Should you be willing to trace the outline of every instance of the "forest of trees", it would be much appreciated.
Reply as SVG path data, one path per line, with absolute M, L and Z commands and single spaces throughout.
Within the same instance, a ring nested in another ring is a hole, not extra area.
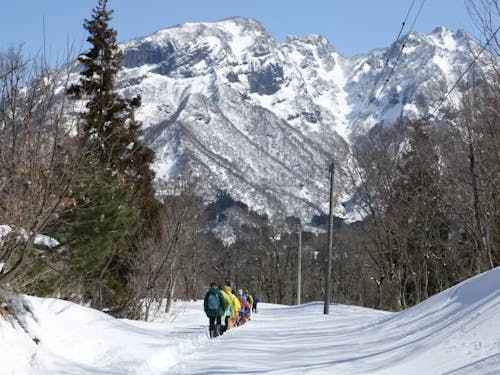
M 0 300 L 5 303 L 8 292 L 58 297 L 85 304 L 120 317 L 147 319 L 164 300 L 168 309 L 175 298 L 192 299 L 201 297 L 210 281 L 228 282 L 258 294 L 263 302 L 295 304 L 298 234 L 302 223 L 297 218 L 284 218 L 279 223 L 258 215 L 223 192 L 208 206 L 198 194 L 195 181 L 181 181 L 175 195 L 155 198 L 154 152 L 141 142 L 141 123 L 134 118 L 142 98 L 123 98 L 114 87 L 122 56 L 116 41 L 116 32 L 108 25 L 112 15 L 106 0 L 100 0 L 85 24 L 90 49 L 78 57 L 79 73 L 75 81 L 74 64 L 65 64 L 63 69 L 49 69 L 42 59 L 24 58 L 21 48 L 0 52 L 0 226 Z M 482 0 L 471 4 L 471 14 L 489 42 L 490 59 L 480 59 L 486 76 L 477 74 L 462 82 L 462 101 L 456 113 L 440 109 L 440 121 L 430 118 L 412 122 L 404 120 L 391 127 L 374 127 L 369 134 L 354 141 L 354 164 L 335 161 L 352 182 L 356 200 L 365 220 L 347 225 L 340 220 L 335 224 L 332 301 L 393 310 L 405 309 L 469 277 L 500 265 L 500 72 L 497 67 L 500 47 L 490 15 L 498 16 L 499 0 Z M 302 232 L 302 302 L 323 300 L 325 280 L 326 234 Z M 251 219 L 252 225 L 242 225 L 238 239 L 232 244 L 223 243 L 209 230 L 214 220 L 221 220 L 220 213 L 232 210 Z M 35 242 L 36 235 L 42 233 L 59 241 L 53 248 Z

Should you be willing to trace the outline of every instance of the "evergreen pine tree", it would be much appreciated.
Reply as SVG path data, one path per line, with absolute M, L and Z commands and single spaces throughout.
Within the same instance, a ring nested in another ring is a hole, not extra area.
M 108 0 L 99 0 L 90 20 L 85 20 L 84 27 L 89 33 L 88 41 L 92 46 L 89 51 L 79 56 L 78 60 L 85 67 L 80 75 L 80 82 L 69 87 L 68 94 L 77 99 L 87 100 L 86 111 L 81 114 L 82 118 L 79 135 L 83 145 L 93 152 L 97 152 L 104 167 L 113 175 L 117 174 L 122 184 L 133 191 L 133 201 L 136 208 L 140 209 L 144 223 L 143 227 L 149 234 L 153 229 L 153 223 L 159 215 L 159 202 L 155 199 L 153 186 L 154 176 L 151 166 L 154 159 L 154 152 L 142 144 L 139 138 L 141 134 L 141 125 L 135 118 L 135 111 L 141 104 L 140 95 L 130 99 L 122 98 L 116 91 L 114 86 L 116 77 L 121 67 L 120 63 L 123 55 L 119 49 L 116 40 L 116 31 L 108 25 L 113 11 L 106 8 Z
M 140 97 L 136 97 L 130 100 L 123 99 L 115 90 L 115 80 L 120 68 L 122 53 L 119 49 L 116 40 L 116 31 L 108 25 L 113 11 L 106 9 L 107 0 L 99 0 L 98 5 L 93 11 L 93 17 L 89 20 L 85 20 L 84 27 L 89 33 L 87 40 L 92 46 L 89 51 L 80 55 L 78 59 L 84 68 L 80 74 L 80 81 L 69 88 L 68 94 L 74 98 L 86 100 L 86 111 L 81 114 L 82 121 L 80 122 L 79 135 L 84 144 L 93 151 L 97 151 L 101 160 L 112 172 L 124 174 L 131 161 L 131 155 L 138 146 L 137 141 L 141 125 L 135 121 L 133 114 L 135 109 L 139 107 L 141 103 Z
M 82 168 L 82 174 L 72 190 L 71 201 L 76 203 L 67 213 L 65 230 L 70 240 L 80 233 L 83 238 L 87 236 L 92 246 L 87 246 L 81 242 L 74 244 L 72 259 L 70 263 L 77 272 L 85 275 L 83 288 L 93 302 L 94 307 L 117 309 L 127 305 L 131 296 L 126 287 L 129 281 L 134 253 L 142 236 L 155 233 L 155 218 L 159 213 L 160 203 L 155 199 L 153 186 L 154 172 L 150 169 L 155 154 L 140 142 L 140 123 L 134 118 L 135 111 L 141 104 L 140 96 L 125 100 L 115 89 L 115 80 L 120 68 L 122 56 L 116 41 L 116 31 L 108 25 L 113 11 L 107 9 L 107 0 L 99 0 L 90 19 L 85 20 L 84 27 L 89 33 L 88 41 L 91 45 L 91 49 L 77 58 L 83 66 L 79 82 L 71 86 L 67 93 L 71 98 L 86 101 L 86 110 L 80 114 L 78 133 L 79 144 L 89 166 Z

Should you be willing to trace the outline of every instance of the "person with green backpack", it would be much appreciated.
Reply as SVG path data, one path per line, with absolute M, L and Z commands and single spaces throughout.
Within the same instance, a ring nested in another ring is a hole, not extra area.
M 204 300 L 204 310 L 206 314 L 209 319 L 209 332 L 210 338 L 216 337 L 222 334 L 222 330 L 221 317 L 225 314 L 226 306 L 225 300 L 215 282 L 210 283 L 210 288 L 206 294 Z

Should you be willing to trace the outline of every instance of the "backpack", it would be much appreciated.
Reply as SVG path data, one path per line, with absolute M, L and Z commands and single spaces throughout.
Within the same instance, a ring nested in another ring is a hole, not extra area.
M 241 306 L 240 311 L 240 313 L 245 313 L 246 311 L 246 297 L 244 296 L 238 296 L 239 301 Z
M 209 310 L 218 310 L 220 305 L 220 298 L 218 294 L 216 293 L 210 293 L 208 297 L 207 305 Z

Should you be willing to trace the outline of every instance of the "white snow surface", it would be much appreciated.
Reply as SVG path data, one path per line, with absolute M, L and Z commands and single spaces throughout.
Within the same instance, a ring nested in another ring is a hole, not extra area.
M 13 232 L 20 238 L 27 240 L 28 236 L 25 230 L 21 228 L 22 229 L 13 229 L 10 225 L 2 224 L 0 227 L 0 247 L 3 243 L 3 238 Z M 57 240 L 46 235 L 42 234 L 35 234 L 34 244 L 47 247 L 52 248 L 59 246 L 61 244 Z
M 152 322 L 141 322 L 115 319 L 103 313 L 62 300 L 22 296 L 20 303 L 30 309 L 15 322 L 0 321 L 0 374 L 79 374 L 240 374 L 261 373 L 286 374 L 500 374 L 500 267 L 466 281 L 437 295 L 414 307 L 399 313 L 391 313 L 353 306 L 331 304 L 329 315 L 323 315 L 323 304 L 318 302 L 297 306 L 261 304 L 258 312 L 247 325 L 226 332 L 223 336 L 210 340 L 207 336 L 207 319 L 203 312 L 202 302 L 176 302 L 172 313 L 160 315 Z

